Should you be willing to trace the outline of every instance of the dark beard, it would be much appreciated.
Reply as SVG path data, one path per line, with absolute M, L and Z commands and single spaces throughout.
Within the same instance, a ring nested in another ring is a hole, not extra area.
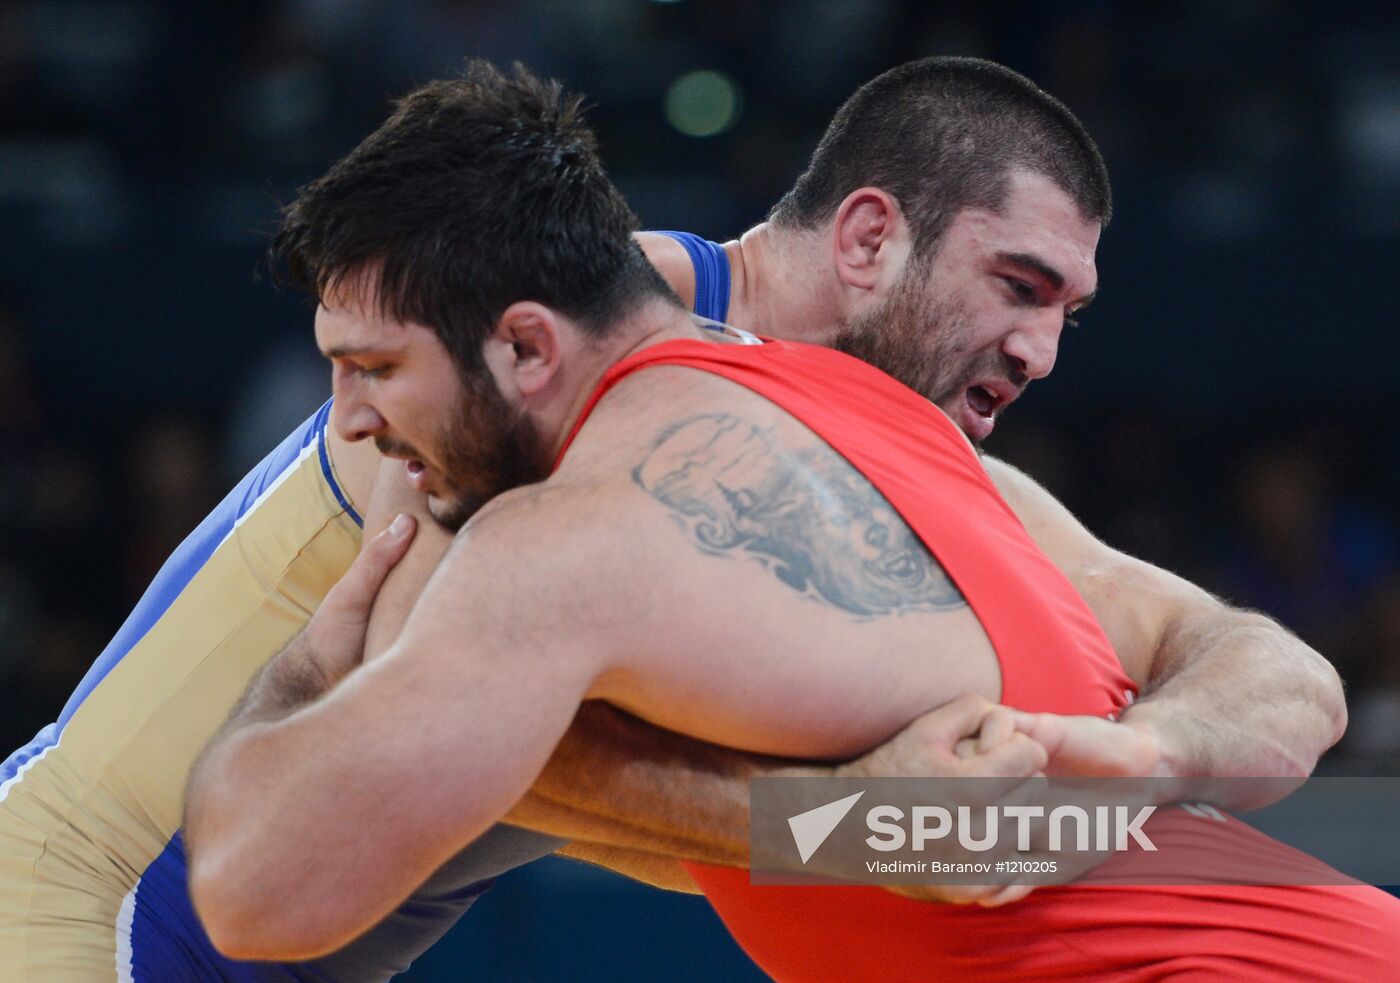
M 967 312 L 957 304 L 933 299 L 924 294 L 926 273 L 917 265 L 912 265 L 880 308 L 852 322 L 838 333 L 831 347 L 876 367 L 925 398 L 956 420 L 965 389 L 975 380 L 998 375 L 1023 388 L 1027 379 L 1001 351 L 983 351 L 970 358 L 966 345 L 973 332 Z
M 960 364 L 967 357 L 963 347 L 970 332 L 965 312 L 952 305 L 940 303 L 921 294 L 923 275 L 916 264 L 911 266 L 882 306 L 852 322 L 837 334 L 832 347 L 874 366 L 940 407 L 960 392 L 965 383 L 958 380 L 971 378 Z
M 439 443 L 447 494 L 429 505 L 436 523 L 455 532 L 492 498 L 505 491 L 545 479 L 551 470 L 539 431 L 523 411 L 509 405 L 486 370 L 468 376 L 463 372 L 464 385 L 459 402 Z

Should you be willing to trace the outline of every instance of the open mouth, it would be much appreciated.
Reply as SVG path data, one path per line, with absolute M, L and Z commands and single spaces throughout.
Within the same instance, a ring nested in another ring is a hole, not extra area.
M 410 485 L 415 491 L 426 494 L 431 494 L 433 490 L 432 484 L 430 480 L 431 474 L 427 466 L 421 459 L 404 459 L 405 474 Z
M 963 405 L 954 412 L 953 418 L 975 443 L 988 437 L 995 427 L 998 412 L 1019 395 L 1019 389 L 1012 383 L 1003 384 L 994 380 L 988 383 L 970 385 L 963 392 Z
M 966 396 L 968 403 L 976 414 L 987 419 L 992 418 L 1004 401 L 998 394 L 986 386 L 977 385 L 968 388 Z

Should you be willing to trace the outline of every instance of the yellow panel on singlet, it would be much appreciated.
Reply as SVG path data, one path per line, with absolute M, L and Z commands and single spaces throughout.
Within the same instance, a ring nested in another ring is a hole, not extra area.
M 0 982 L 77 983 L 131 979 L 131 922 L 141 917 L 134 889 L 153 861 L 168 848 L 181 823 L 183 786 L 193 759 L 224 720 L 256 671 L 294 636 L 355 557 L 361 538 L 358 518 L 338 487 L 324 448 L 325 406 L 239 486 L 166 564 L 128 623 L 83 682 L 59 721 L 0 768 Z

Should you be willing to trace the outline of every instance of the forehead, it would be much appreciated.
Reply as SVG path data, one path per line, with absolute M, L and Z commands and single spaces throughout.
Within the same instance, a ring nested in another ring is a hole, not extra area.
M 326 291 L 315 315 L 315 333 L 318 346 L 324 354 L 333 355 L 341 351 L 373 351 L 402 350 L 438 342 L 435 332 L 425 326 L 395 320 L 380 311 L 376 289 L 361 278 L 351 282 L 336 285 Z
M 955 216 L 946 233 L 943 251 L 957 254 L 971 261 L 984 261 L 1000 254 L 1024 254 L 1034 256 L 1058 270 L 1065 277 L 1067 293 L 1077 296 L 1092 294 L 1097 288 L 1095 254 L 1101 231 L 1098 220 L 1085 220 L 1073 199 L 1049 178 L 1027 171 L 1012 171 L 1009 193 L 1000 213 L 977 207 L 964 209 Z

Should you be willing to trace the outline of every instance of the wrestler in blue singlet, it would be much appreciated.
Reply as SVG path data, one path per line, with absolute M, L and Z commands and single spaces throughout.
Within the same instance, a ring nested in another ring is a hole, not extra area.
M 0 980 L 44 983 L 378 983 L 403 970 L 448 930 L 497 875 L 556 850 L 562 841 L 499 825 L 446 866 L 385 922 L 338 953 L 307 964 L 242 963 L 215 952 L 190 905 L 180 828 L 185 780 L 194 758 L 222 723 L 257 671 L 295 636 L 359 551 L 362 522 L 335 472 L 326 444 L 328 402 L 245 478 L 170 557 L 116 636 L 91 667 L 55 722 L 0 764 Z M 719 322 L 727 315 L 731 277 L 722 246 L 687 233 L 664 232 L 686 248 L 695 270 L 697 315 Z
M 181 836 L 182 794 L 189 767 L 259 668 L 303 628 L 323 596 L 349 567 L 360 546 L 360 519 L 338 480 L 325 446 L 328 403 L 253 470 L 172 555 L 109 646 L 97 659 L 54 723 L 0 765 L 0 980 L 33 983 L 277 983 L 288 981 L 355 983 L 386 980 L 436 941 L 489 885 L 491 877 L 556 849 L 560 842 L 506 826 L 491 832 L 489 845 L 453 860 L 401 910 L 354 944 L 325 959 L 299 966 L 234 962 L 216 954 L 190 906 Z

